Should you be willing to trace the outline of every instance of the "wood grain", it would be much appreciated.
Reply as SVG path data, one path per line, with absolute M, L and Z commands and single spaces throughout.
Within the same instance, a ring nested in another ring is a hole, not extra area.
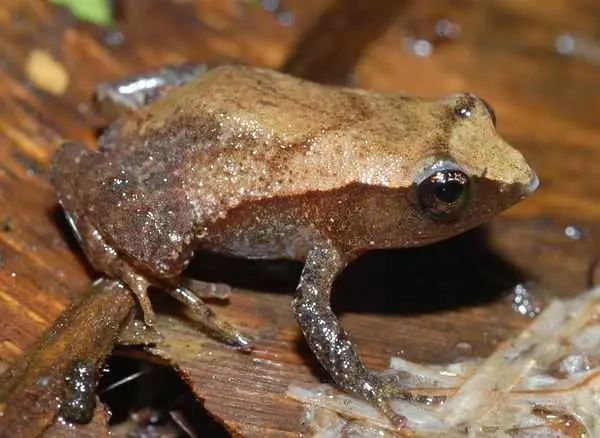
M 352 75 L 357 86 L 432 96 L 467 89 L 485 97 L 497 111 L 499 132 L 521 150 L 539 173 L 543 185 L 535 195 L 495 220 L 489 227 L 427 248 L 371 254 L 352 265 L 336 285 L 335 306 L 369 366 L 383 368 L 394 353 L 422 363 L 456 359 L 458 343 L 470 343 L 474 357 L 489 354 L 497 343 L 528 325 L 529 320 L 512 311 L 507 293 L 518 281 L 527 281 L 542 304 L 552 295 L 572 295 L 587 286 L 591 268 L 600 255 L 600 185 L 596 179 L 600 157 L 600 129 L 596 120 L 600 104 L 598 62 L 583 51 L 566 56 L 556 53 L 555 40 L 567 31 L 598 51 L 596 21 L 600 8 L 593 2 L 548 0 L 542 9 L 538 1 L 509 1 L 409 2 L 355 46 L 362 54 L 344 51 L 344 40 L 321 47 L 317 30 L 321 12 L 335 10 L 335 5 L 315 0 L 280 2 L 295 15 L 292 27 L 279 24 L 275 15 L 242 0 L 122 1 L 116 29 L 125 37 L 123 44 L 108 45 L 112 33 L 76 21 L 65 12 L 42 1 L 5 0 L 0 7 L 0 356 L 1 369 L 17 360 L 85 287 L 93 276 L 60 216 L 45 171 L 49 159 L 64 138 L 93 145 L 97 129 L 106 123 L 89 105 L 94 84 L 175 62 L 234 60 L 277 68 L 293 58 L 305 76 L 326 77 L 327 63 L 349 66 L 348 59 L 358 59 Z M 262 292 L 258 280 L 271 275 L 253 265 L 240 267 L 246 275 L 232 277 L 241 287 L 243 278 L 254 281 L 256 291 L 236 290 L 227 305 L 215 305 L 216 311 L 256 338 L 257 350 L 248 356 L 213 342 L 178 315 L 171 302 L 158 295 L 154 298 L 162 312 L 158 325 L 166 339 L 153 352 L 171 362 L 180 371 L 209 411 L 236 435 L 252 437 L 296 436 L 301 429 L 302 406 L 282 396 L 289 384 L 311 384 L 326 378 L 307 350 L 292 319 L 287 291 L 293 286 L 296 267 L 281 275 L 276 292 Z M 53 95 L 28 78 L 26 66 L 33 50 L 44 50 L 69 74 L 65 94 Z M 442 17 L 461 26 L 456 37 L 444 40 L 434 35 L 434 26 Z M 431 57 L 418 57 L 407 48 L 418 38 L 433 41 Z M 356 20 L 345 20 L 332 38 L 352 38 Z M 233 269 L 226 261 L 217 261 L 212 274 L 226 278 Z M 565 226 L 578 226 L 580 239 L 565 236 Z M 310 35 L 316 43 L 301 45 Z
M 38 342 L 30 347 L 30 351 L 3 374 L 0 383 L 0 438 L 20 437 L 25 438 L 41 436 L 58 418 L 66 419 L 55 423 L 71 422 L 82 424 L 88 424 L 94 417 L 96 395 L 95 386 L 99 370 L 106 357 L 111 351 L 130 315 L 134 304 L 134 298 L 125 292 L 118 282 L 108 281 L 95 284 L 61 315 L 50 330 L 45 333 Z M 97 419 L 105 418 L 104 409 L 100 406 Z M 69 402 L 58 403 L 61 399 Z

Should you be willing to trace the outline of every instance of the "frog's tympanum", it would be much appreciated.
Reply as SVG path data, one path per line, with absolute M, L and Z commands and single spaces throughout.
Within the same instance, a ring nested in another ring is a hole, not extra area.
M 250 342 L 237 329 L 216 317 L 198 294 L 184 286 L 180 275 L 197 250 L 256 259 L 285 258 L 305 262 L 292 305 L 293 312 L 310 348 L 339 387 L 367 398 L 399 425 L 403 420 L 389 409 L 389 398 L 407 396 L 402 389 L 391 385 L 363 366 L 354 344 L 330 308 L 330 290 L 337 275 L 353 259 L 370 249 L 420 246 L 458 234 L 485 221 L 534 191 L 539 181 L 521 154 L 497 135 L 493 111 L 481 98 L 463 92 L 434 101 L 399 94 L 318 85 L 270 70 L 237 66 L 223 66 L 193 78 L 116 121 L 99 139 L 98 152 L 78 144 L 66 143 L 54 158 L 52 175 L 59 199 L 89 261 L 103 275 L 121 280 L 137 296 L 147 324 L 153 324 L 154 314 L 146 292 L 149 286 L 159 287 L 188 306 L 209 329 L 228 342 L 244 347 Z

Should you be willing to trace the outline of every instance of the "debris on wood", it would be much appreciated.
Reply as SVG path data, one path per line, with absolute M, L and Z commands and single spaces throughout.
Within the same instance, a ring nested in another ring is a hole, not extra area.
M 46 50 L 38 49 L 33 49 L 28 56 L 25 65 L 25 72 L 28 78 L 34 85 L 42 90 L 54 95 L 60 95 L 64 94 L 69 84 L 70 79 L 69 74 L 63 65 L 57 60 Z
M 26 354 L 3 373 L 0 382 L 0 438 L 38 436 L 55 422 L 87 424 L 93 419 L 96 405 L 96 387 L 100 366 L 110 352 L 123 326 L 128 320 L 134 305 L 133 297 L 120 283 L 108 280 L 102 280 L 95 283 L 89 292 L 61 316 L 29 350 Z
M 600 436 L 600 425 L 597 420 L 600 392 L 600 318 L 600 286 L 577 297 L 567 300 L 556 300 L 526 329 L 516 337 L 505 342 L 487 359 L 454 363 L 443 366 L 421 366 L 396 357 L 391 360 L 389 372 L 394 374 L 400 384 L 408 386 L 412 391 L 431 398 L 448 397 L 445 402 L 419 404 L 403 401 L 394 401 L 394 407 L 398 413 L 407 417 L 409 421 L 407 430 L 397 432 L 379 412 L 365 402 L 341 393 L 326 385 L 311 387 L 290 386 L 287 395 L 305 404 L 303 421 L 307 430 L 320 437 L 336 437 L 347 436 L 350 429 L 366 437 L 407 436 L 420 435 L 430 437 L 548 437 L 567 438 Z

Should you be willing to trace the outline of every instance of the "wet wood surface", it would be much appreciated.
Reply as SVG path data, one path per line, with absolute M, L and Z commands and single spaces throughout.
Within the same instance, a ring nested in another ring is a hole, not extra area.
M 0 438 L 35 436 L 60 416 L 68 422 L 84 425 L 91 422 L 95 408 L 96 395 L 94 389 L 99 370 L 129 319 L 134 303 L 133 296 L 125 292 L 118 282 L 108 281 L 96 284 L 78 298 L 60 317 L 38 342 L 30 347 L 28 354 L 3 374 L 0 383 Z
M 38 1 L 5 0 L 0 7 L 0 308 L 0 372 L 19 359 L 94 277 L 58 212 L 46 172 L 48 161 L 64 138 L 93 145 L 97 129 L 106 123 L 89 104 L 94 84 L 171 63 L 232 60 L 278 68 L 329 82 L 343 77 L 360 87 L 403 91 L 430 96 L 466 89 L 485 97 L 496 109 L 499 132 L 526 155 L 543 182 L 536 195 L 503 214 L 486 228 L 426 248 L 370 254 L 352 265 L 337 284 L 334 303 L 369 367 L 385 367 L 391 355 L 402 355 L 417 362 L 445 362 L 465 354 L 480 356 L 489 354 L 497 343 L 525 327 L 530 322 L 511 308 L 510 290 L 516 283 L 525 282 L 542 305 L 552 296 L 575 294 L 600 277 L 596 262 L 600 254 L 600 183 L 596 180 L 600 163 L 600 129 L 596 119 L 600 105 L 600 42 L 596 22 L 600 8 L 590 1 L 547 1 L 542 9 L 535 1 L 402 2 L 402 7 L 373 10 L 372 2 L 352 0 L 355 15 L 336 13 L 344 2 L 308 0 L 282 1 L 277 12 L 266 11 L 256 2 L 208 0 L 120 2 L 115 33 L 78 22 L 63 10 Z M 289 384 L 310 384 L 327 379 L 304 345 L 288 306 L 297 266 L 282 272 L 246 264 L 238 267 L 245 275 L 232 277 L 239 287 L 226 305 L 215 305 L 216 311 L 257 339 L 254 354 L 242 354 L 209 340 L 177 313 L 175 305 L 158 294 L 154 298 L 162 312 L 157 325 L 165 338 L 153 351 L 176 366 L 212 415 L 238 436 L 296 436 L 301 429 L 302 407 L 283 396 Z M 359 24 L 356 15 L 379 22 L 359 35 L 356 45 L 337 40 L 344 34 L 350 39 Z M 212 262 L 215 277 L 229 279 L 232 267 L 224 260 Z M 441 23 L 446 25 L 447 35 L 435 35 Z M 354 70 L 342 74 L 353 61 Z

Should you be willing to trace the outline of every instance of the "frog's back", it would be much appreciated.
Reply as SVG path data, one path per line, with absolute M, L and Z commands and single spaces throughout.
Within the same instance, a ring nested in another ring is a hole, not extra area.
M 201 118 L 211 118 L 223 127 L 248 131 L 255 129 L 271 133 L 286 143 L 296 143 L 312 133 L 318 133 L 334 124 L 343 123 L 361 116 L 360 111 L 367 108 L 352 108 L 353 104 L 360 105 L 361 101 L 353 102 L 352 95 L 339 93 L 339 88 L 323 86 L 271 70 L 244 66 L 222 66 L 208 72 L 189 83 L 172 91 L 142 111 L 132 132 L 136 135 L 156 131 L 167 125 L 178 123 L 183 128 L 186 122 L 190 123 L 189 129 L 195 129 L 195 125 Z
M 322 86 L 270 70 L 240 66 L 223 66 L 210 71 L 187 84 L 175 89 L 134 115 L 116 123 L 106 139 L 101 140 L 107 150 L 117 143 L 129 143 L 130 153 L 136 148 L 135 138 L 145 138 L 145 147 L 157 144 L 159 148 L 169 143 L 174 146 L 200 149 L 204 152 L 211 149 L 243 148 L 268 141 L 282 145 L 303 144 L 308 139 L 341 124 L 347 124 L 359 117 L 364 118 L 367 108 L 358 108 L 362 102 L 350 94 L 340 93 L 337 88 Z
M 366 99 L 363 91 L 319 85 L 270 70 L 238 66 L 226 66 L 218 68 L 171 92 L 134 116 L 119 122 L 101 139 L 100 148 L 125 165 L 143 173 L 176 172 L 185 185 L 184 189 L 197 205 L 196 215 L 199 221 L 221 217 L 230 209 L 244 201 L 292 195 L 309 191 L 325 191 L 370 178 L 363 175 L 365 169 L 374 170 L 372 165 L 364 166 L 363 161 L 377 156 L 376 148 L 395 147 L 393 151 L 379 151 L 401 165 L 392 155 L 400 155 L 402 139 L 381 138 L 386 136 L 411 135 L 410 125 L 414 127 L 415 141 L 423 141 L 412 111 L 405 109 L 413 102 L 398 95 L 381 95 L 379 100 L 373 92 Z M 402 178 L 402 169 L 396 169 L 395 177 Z M 384 159 L 380 166 L 390 168 Z

